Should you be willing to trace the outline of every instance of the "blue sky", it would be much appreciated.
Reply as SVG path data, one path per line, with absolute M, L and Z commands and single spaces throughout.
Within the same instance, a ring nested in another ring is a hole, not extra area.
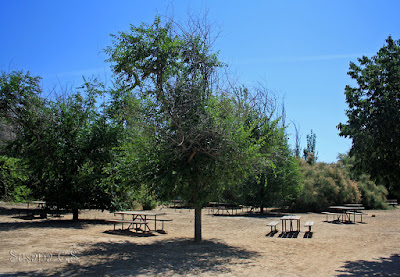
M 335 162 L 338 154 L 350 150 L 351 141 L 338 136 L 337 123 L 346 121 L 344 89 L 347 84 L 354 84 L 347 74 L 350 60 L 355 62 L 361 55 L 373 56 L 384 44 L 390 34 L 395 40 L 400 39 L 400 1 L 233 1 L 218 0 L 210 1 L 151 1 L 147 0 L 123 1 L 78 1 L 74 0 L 64 1 L 14 1 L 0 0 L 0 70 L 8 71 L 22 69 L 43 77 L 43 90 L 48 91 L 57 86 L 76 87 L 81 84 L 82 76 L 98 75 L 104 81 L 110 80 L 110 72 L 103 49 L 112 44 L 109 34 L 128 30 L 130 25 L 138 25 L 142 22 L 152 23 L 156 13 L 172 15 L 178 21 L 184 21 L 189 11 L 195 14 L 201 10 L 208 10 L 209 19 L 221 33 L 214 48 L 220 51 L 220 59 L 229 65 L 229 71 L 244 84 L 252 86 L 260 82 L 285 102 L 286 122 L 295 122 L 300 128 L 302 147 L 306 147 L 306 136 L 312 130 L 317 135 L 316 144 L 319 161 Z M 289 125 L 290 142 L 294 145 L 294 129 Z

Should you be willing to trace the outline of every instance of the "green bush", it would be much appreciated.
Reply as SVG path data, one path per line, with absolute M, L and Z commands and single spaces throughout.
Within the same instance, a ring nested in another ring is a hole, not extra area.
M 31 190 L 25 185 L 28 179 L 28 174 L 27 169 L 20 159 L 13 158 L 6 156 L 0 156 L 0 198 L 6 201 L 21 202 L 30 199 Z
M 319 163 L 311 165 L 304 161 L 300 161 L 302 174 L 304 178 L 301 192 L 293 203 L 292 208 L 299 211 L 321 211 L 325 210 L 332 205 L 340 205 L 346 203 L 362 203 L 367 209 L 380 209 L 388 207 L 385 202 L 387 191 L 383 186 L 377 186 L 365 175 L 358 175 L 357 179 L 350 170 L 351 166 L 344 164 L 341 159 L 337 164 L 331 164 Z
M 157 203 L 155 195 L 150 191 L 152 190 L 148 189 L 145 185 L 142 185 L 138 191 L 137 200 L 144 210 L 151 210 L 156 208 L 157 207 Z
M 30 188 L 29 188 L 25 185 L 21 185 L 15 187 L 10 199 L 11 201 L 16 202 L 23 202 L 29 200 L 31 200 L 31 196 L 32 192 Z
M 389 207 L 386 203 L 386 197 L 388 193 L 387 189 L 381 185 L 376 185 L 370 178 L 368 174 L 352 170 L 355 162 L 355 158 L 351 157 L 347 154 L 339 154 L 338 159 L 337 166 L 341 168 L 348 178 L 356 181 L 361 194 L 362 203 L 366 208 L 371 209 L 385 209 Z
M 304 177 L 302 189 L 296 200 L 293 202 L 293 208 L 297 210 L 308 211 L 321 211 L 327 209 L 328 206 L 346 203 L 357 203 L 361 201 L 361 193 L 358 188 L 357 183 L 347 178 L 340 168 L 334 165 L 322 163 L 318 163 L 314 165 L 311 165 L 301 160 L 301 170 Z
M 375 185 L 372 181 L 368 180 L 361 182 L 359 182 L 359 186 L 362 196 L 362 202 L 365 207 L 369 209 L 387 209 L 388 205 L 386 203 L 386 195 L 388 194 L 387 189 L 383 186 L 379 186 Z

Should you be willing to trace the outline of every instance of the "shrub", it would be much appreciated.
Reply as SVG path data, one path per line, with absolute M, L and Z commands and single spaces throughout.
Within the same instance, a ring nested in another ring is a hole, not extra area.
M 29 199 L 31 192 L 29 188 L 25 184 L 28 179 L 28 173 L 26 167 L 20 159 L 13 158 L 6 156 L 0 156 L 0 197 L 2 200 L 9 201 L 21 202 Z
M 339 154 L 338 159 L 337 166 L 341 168 L 348 178 L 356 181 L 359 189 L 361 193 L 362 202 L 365 207 L 369 209 L 385 209 L 389 207 L 386 203 L 386 197 L 388 193 L 387 189 L 381 185 L 376 185 L 370 178 L 368 174 L 359 171 L 355 171 L 354 168 L 355 158 L 351 157 L 347 154 Z
M 307 162 L 301 161 L 301 170 L 304 177 L 303 186 L 299 195 L 293 204 L 293 208 L 297 210 L 318 211 L 325 210 L 328 206 L 345 203 L 356 203 L 361 201 L 361 193 L 358 188 L 357 183 L 347 178 L 340 168 L 334 165 L 322 163 L 318 163 L 314 165 L 309 165 Z
M 304 161 L 300 161 L 302 174 L 304 178 L 302 189 L 300 193 L 294 202 L 292 208 L 301 211 L 321 211 L 325 210 L 332 205 L 340 205 L 344 203 L 362 203 L 367 209 L 380 209 L 388 207 L 385 202 L 387 191 L 383 186 L 377 186 L 371 181 L 367 175 L 357 175 L 357 178 L 351 170 L 351 166 L 344 164 L 341 159 L 337 164 L 331 164 L 319 163 L 311 165 Z
M 151 210 L 156 208 L 157 207 L 157 203 L 156 198 L 153 192 L 148 188 L 144 185 L 142 185 L 139 190 L 137 196 L 137 200 L 144 210 Z
M 359 186 L 362 196 L 362 202 L 365 207 L 369 209 L 385 209 L 389 207 L 386 203 L 386 196 L 388 193 L 387 189 L 383 186 L 378 186 L 370 180 L 366 180 L 362 182 L 359 182 Z

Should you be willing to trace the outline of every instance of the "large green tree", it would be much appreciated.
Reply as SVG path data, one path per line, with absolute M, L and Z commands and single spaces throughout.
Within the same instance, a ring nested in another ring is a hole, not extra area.
M 349 107 L 346 113 L 348 118 L 347 123 L 339 123 L 340 136 L 352 138 L 352 146 L 350 155 L 355 157 L 355 167 L 359 170 L 367 172 L 377 183 L 385 185 L 391 193 L 400 196 L 400 77 L 400 41 L 395 41 L 389 36 L 384 46 L 371 58 L 364 56 L 358 59 L 359 65 L 351 62 L 348 74 L 356 81 L 356 85 L 352 86 L 348 85 L 345 89 L 346 101 Z
M 253 143 L 250 135 L 251 127 L 247 127 L 236 114 L 238 109 L 229 96 L 217 93 L 214 83 L 215 72 L 221 65 L 211 47 L 209 30 L 199 25 L 190 25 L 187 30 L 171 22 L 165 24 L 157 17 L 152 25 L 144 24 L 138 27 L 132 26 L 130 32 L 122 32 L 114 38 L 113 46 L 107 49 L 114 72 L 118 80 L 128 90 L 134 89 L 136 98 L 141 103 L 142 115 L 137 117 L 137 122 L 141 127 L 139 133 L 147 136 L 147 140 L 139 140 L 137 145 L 143 145 L 134 158 L 140 169 L 141 180 L 151 185 L 158 194 L 166 198 L 181 197 L 193 205 L 195 209 L 195 242 L 201 241 L 201 211 L 209 196 L 236 179 L 240 178 L 248 167 L 257 144 Z

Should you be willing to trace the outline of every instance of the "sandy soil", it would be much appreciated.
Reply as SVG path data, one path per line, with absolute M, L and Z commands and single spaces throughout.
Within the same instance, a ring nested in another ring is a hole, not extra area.
M 239 214 L 234 216 L 216 216 L 203 212 L 203 243 L 197 244 L 193 243 L 194 210 L 161 208 L 172 221 L 165 224 L 166 234 L 143 235 L 131 232 L 113 232 L 113 225 L 105 222 L 104 219 L 114 219 L 114 215 L 106 211 L 83 211 L 80 215 L 81 220 L 78 224 L 71 221 L 72 216 L 67 214 L 60 218 L 36 219 L 28 220 L 19 218 L 17 208 L 25 206 L 0 203 L 0 273 L 5 276 L 196 276 L 346 276 L 400 276 L 400 208 L 384 211 L 365 211 L 369 214 L 363 217 L 364 223 L 348 224 L 325 223 L 326 215 L 311 213 L 298 214 L 301 218 L 302 230 L 297 236 L 291 237 L 282 236 L 280 224 L 277 233 L 272 236 L 267 236 L 271 228 L 265 225 L 270 221 L 279 219 L 282 214 L 270 212 L 266 215 Z M 315 221 L 312 237 L 306 239 L 304 225 L 305 221 Z

